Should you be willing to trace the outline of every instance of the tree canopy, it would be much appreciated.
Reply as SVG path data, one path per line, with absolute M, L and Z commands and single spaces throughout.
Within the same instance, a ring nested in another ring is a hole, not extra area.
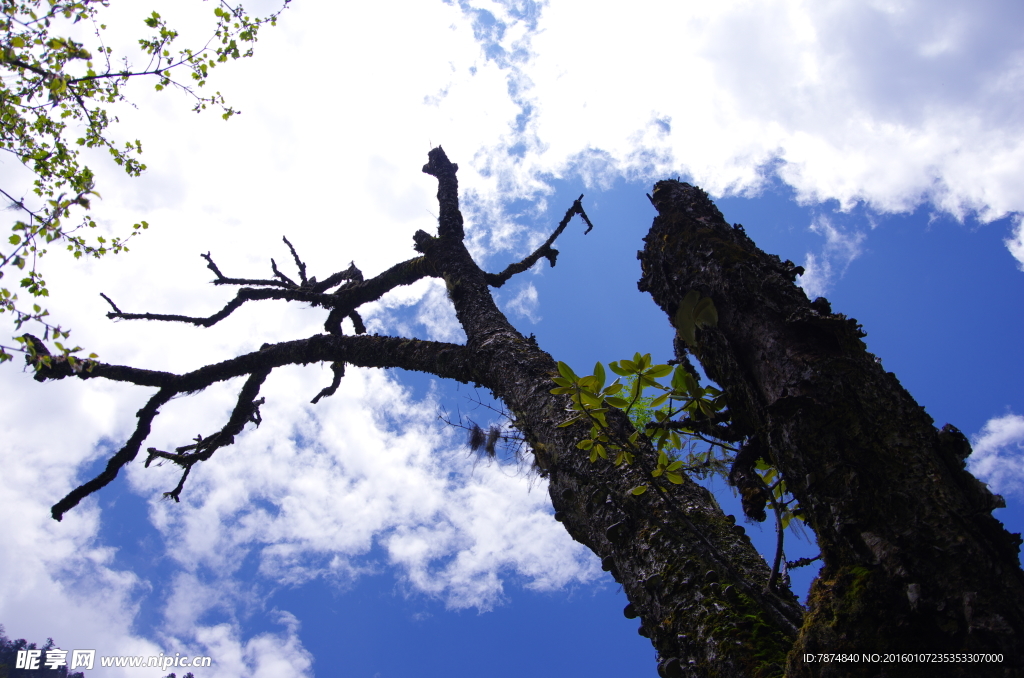
M 0 312 L 10 319 L 16 333 L 27 325 L 51 341 L 58 353 L 72 360 L 78 349 L 65 344 L 70 334 L 46 311 L 45 300 L 49 295 L 42 259 L 54 247 L 66 248 L 74 258 L 103 256 L 124 251 L 128 240 L 149 226 L 145 221 L 101 235 L 93 234 L 98 225 L 90 210 L 100 195 L 93 166 L 98 150 L 129 176 L 138 177 L 144 170 L 141 139 L 118 141 L 112 126 L 118 122 L 117 107 L 130 103 L 125 90 L 131 80 L 149 80 L 157 91 L 176 89 L 192 99 L 194 112 L 217 108 L 226 121 L 237 113 L 220 92 L 204 94 L 212 70 L 220 64 L 251 56 L 261 27 L 275 22 L 290 0 L 284 0 L 281 9 L 265 17 L 255 17 L 222 0 L 213 10 L 215 20 L 209 40 L 204 45 L 178 46 L 179 32 L 155 11 L 144 18 L 145 31 L 138 39 L 138 54 L 118 53 L 104 41 L 108 28 L 103 21 L 107 0 L 4 0 L 0 35 L 0 148 L 28 171 L 26 183 L 10 178 L 0 190 L 15 218 L 0 251 Z M 12 359 L 12 351 L 23 352 L 27 349 L 16 335 L 14 344 L 0 344 L 0 363 Z

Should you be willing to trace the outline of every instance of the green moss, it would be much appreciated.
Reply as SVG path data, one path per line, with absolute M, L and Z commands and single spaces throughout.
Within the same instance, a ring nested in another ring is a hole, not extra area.
M 737 643 L 747 651 L 743 656 L 745 660 L 743 675 L 753 678 L 768 678 L 784 675 L 786 658 L 792 644 L 791 640 L 766 621 L 759 613 L 759 608 L 753 600 L 744 594 L 737 594 L 736 602 L 727 604 L 724 608 L 711 612 L 706 618 L 708 629 L 706 637 L 715 638 L 720 642 L 727 639 L 731 643 Z

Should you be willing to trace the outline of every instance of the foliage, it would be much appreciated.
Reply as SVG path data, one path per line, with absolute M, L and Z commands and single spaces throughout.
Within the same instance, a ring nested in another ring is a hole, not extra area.
M 689 290 L 679 305 L 674 320 L 675 327 L 689 346 L 693 346 L 695 342 L 695 330 L 700 327 L 716 325 L 718 318 L 717 311 L 711 299 L 706 297 L 702 298 L 697 290 Z
M 709 419 L 725 410 L 726 402 L 722 391 L 713 386 L 701 387 L 693 376 L 682 366 L 652 365 L 650 354 L 637 354 L 633 358 L 609 363 L 609 370 L 628 380 L 624 385 L 619 378 L 605 388 L 606 372 L 602 363 L 596 363 L 593 375 L 578 377 L 566 363 L 558 362 L 560 376 L 553 378 L 557 386 L 551 393 L 570 395 L 572 416 L 560 426 L 567 426 L 583 421 L 591 422 L 590 436 L 577 444 L 580 449 L 589 450 L 592 463 L 599 458 L 609 459 L 609 452 L 614 454 L 614 465 L 633 464 L 640 436 L 648 438 L 659 454 L 658 466 L 653 473 L 659 478 L 663 473 L 667 479 L 677 484 L 683 482 L 679 473 L 686 465 L 686 471 L 710 464 L 714 447 L 723 452 L 736 451 L 724 442 L 702 437 L 693 426 L 672 424 L 673 417 L 683 414 L 691 422 L 702 418 Z M 622 410 L 637 428 L 626 440 L 619 440 L 609 427 L 606 415 L 609 408 Z M 673 458 L 689 446 L 680 433 L 709 442 L 709 448 L 702 456 L 691 453 L 686 462 Z M 647 388 L 655 388 L 663 392 L 655 397 L 643 396 Z M 672 374 L 671 386 L 665 386 L 657 380 Z
M 29 643 L 24 639 L 13 640 L 6 637 L 3 625 L 0 623 L 0 676 L 14 678 L 21 676 L 53 676 L 57 678 L 84 678 L 84 672 L 76 672 L 69 674 L 67 665 L 57 667 L 53 669 L 46 668 L 41 661 L 39 670 L 16 669 L 17 652 L 24 650 L 42 650 L 42 658 L 46 658 L 46 652 L 56 647 L 52 638 L 48 638 L 45 646 L 39 647 L 34 643 Z
M 635 353 L 634 358 L 611 362 L 608 367 L 612 372 L 626 379 L 624 384 L 619 378 L 606 387 L 607 372 L 599 361 L 592 374 L 580 378 L 566 363 L 558 362 L 559 376 L 552 379 L 557 386 L 550 393 L 569 395 L 571 417 L 559 425 L 565 427 L 581 422 L 590 422 L 590 435 L 578 443 L 577 448 L 588 452 L 592 463 L 600 459 L 611 459 L 616 466 L 634 463 L 641 438 L 648 439 L 657 452 L 650 474 L 653 479 L 663 478 L 674 484 L 682 484 L 684 473 L 703 478 L 713 474 L 729 479 L 731 463 L 736 459 L 737 448 L 703 433 L 699 421 L 728 421 L 727 403 L 723 391 L 711 385 L 701 387 L 694 376 L 682 365 L 653 365 L 650 354 Z M 786 529 L 801 512 L 776 468 L 763 459 L 756 462 L 754 469 L 768 495 L 780 530 Z M 687 315 L 692 327 L 713 325 L 718 319 L 710 299 L 695 299 L 688 305 L 691 312 L 678 314 Z M 616 436 L 606 417 L 610 409 L 622 410 L 636 429 L 624 440 Z M 632 488 L 632 494 L 639 495 L 648 491 L 648 485 L 642 484 Z M 658 395 L 645 397 L 644 393 L 649 387 L 663 391 Z M 669 387 L 657 381 L 672 374 Z
M 0 149 L 15 158 L 34 175 L 31 187 L 0 186 L 0 193 L 18 215 L 0 258 L 0 278 L 12 274 L 0 289 L 0 313 L 12 314 L 16 332 L 27 322 L 43 325 L 43 339 L 66 339 L 70 333 L 48 319 L 48 311 L 38 303 L 50 293 L 39 262 L 53 243 L 65 247 L 75 258 L 98 257 L 127 250 L 126 241 L 149 226 L 145 221 L 135 224 L 127 235 L 86 237 L 98 224 L 88 212 L 96 196 L 94 171 L 82 161 L 81 149 L 103 149 L 130 177 L 137 177 L 147 168 L 139 159 L 143 147 L 138 139 L 118 144 L 107 129 L 118 120 L 109 107 L 128 101 L 123 90 L 132 78 L 147 77 L 158 91 L 173 87 L 194 98 L 194 112 L 216 106 L 225 120 L 237 113 L 218 91 L 206 97 L 197 92 L 206 85 L 211 70 L 220 64 L 252 55 L 259 29 L 266 23 L 273 25 L 289 0 L 283 0 L 282 8 L 268 17 L 253 17 L 223 1 L 214 9 L 215 21 L 212 37 L 202 47 L 171 50 L 179 34 L 155 11 L 145 18 L 145 33 L 137 40 L 145 65 L 137 67 L 104 43 L 105 24 L 99 20 L 110 0 L 1 0 L 0 29 Z M 27 352 L 24 342 L 16 346 L 0 346 L 0 363 L 12 359 L 11 351 Z M 65 357 L 81 349 L 55 344 Z M 90 47 L 70 36 L 90 33 Z M 31 302 L 19 298 L 18 289 L 32 298 Z

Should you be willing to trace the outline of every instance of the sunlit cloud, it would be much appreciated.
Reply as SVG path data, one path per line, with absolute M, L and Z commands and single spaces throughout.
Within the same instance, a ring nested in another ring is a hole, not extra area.
M 506 309 L 514 316 L 525 319 L 534 324 L 540 321 L 539 310 L 539 294 L 535 286 L 531 282 L 521 286 L 519 290 L 510 298 L 506 304 Z
M 819 215 L 814 220 L 809 230 L 825 238 L 825 243 L 820 253 L 807 253 L 804 265 L 805 273 L 798 277 L 798 284 L 802 287 L 809 298 L 813 299 L 824 294 L 829 288 L 836 276 L 842 276 L 848 267 L 862 252 L 862 244 L 866 236 L 864 233 L 844 231 L 838 227 L 826 216 Z
M 982 430 L 972 438 L 973 451 L 968 460 L 968 468 L 977 477 L 988 484 L 994 492 L 1013 494 L 1024 496 L 1024 416 L 1013 414 L 1007 414 L 988 420 Z
M 1017 260 L 1019 268 L 1024 272 L 1024 219 L 1019 215 L 1014 217 L 1012 235 L 1004 241 L 1012 256 Z

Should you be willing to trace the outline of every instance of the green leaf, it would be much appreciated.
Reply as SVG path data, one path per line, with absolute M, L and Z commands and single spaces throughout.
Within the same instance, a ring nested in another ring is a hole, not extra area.
M 669 481 L 673 483 L 678 485 L 683 483 L 683 478 L 680 474 L 672 472 L 668 472 L 665 474 Z
M 631 490 L 631 495 L 638 496 L 644 494 L 647 490 L 647 485 L 640 485 L 635 487 Z
M 562 377 L 573 380 L 574 382 L 579 380 L 579 379 L 569 366 L 565 362 L 558 361 L 557 366 L 558 370 Z
M 623 376 L 628 376 L 632 373 L 620 365 L 619 361 L 614 361 L 609 363 L 609 367 L 612 371 L 618 375 Z
M 684 465 L 684 461 L 678 460 L 667 466 L 666 471 L 676 471 Z
M 15 36 L 11 41 L 12 47 L 19 48 L 24 48 L 26 43 L 24 39 L 19 36 Z
M 604 394 L 608 396 L 613 395 L 621 391 L 623 387 L 623 384 L 617 380 L 613 384 L 609 385 L 604 391 Z
M 579 421 L 582 417 L 576 416 L 556 426 L 560 428 L 567 427 Z
M 616 371 L 616 373 L 621 375 L 626 376 L 630 374 L 634 374 L 638 372 L 637 363 L 631 360 L 623 360 L 619 361 L 619 365 L 623 372 Z
M 629 405 L 629 400 L 619 397 L 614 396 L 610 396 L 605 398 L 605 402 L 615 408 L 622 409 Z
M 706 297 L 697 302 L 694 308 L 694 321 L 696 325 L 700 327 L 707 326 L 712 326 L 718 323 L 718 314 L 713 302 L 710 298 Z
M 597 452 L 597 455 L 604 459 L 608 459 L 607 454 L 605 447 L 601 444 L 597 444 L 593 449 Z
M 18 245 L 21 241 L 21 237 L 16 234 L 14 234 L 10 236 L 9 240 L 10 244 L 14 245 Z
M 672 366 L 665 364 L 667 365 L 657 365 L 652 367 L 645 372 L 645 375 L 651 378 L 661 378 L 666 376 L 672 372 Z
M 595 442 L 591 439 L 585 439 L 580 441 L 576 445 L 578 449 L 584 450 L 588 450 L 592 448 Z
M 651 408 L 656 408 L 662 405 L 668 398 L 670 394 L 668 393 L 664 393 L 653 400 L 650 405 Z
M 596 362 L 594 370 L 594 376 L 597 382 L 595 389 L 599 391 L 603 389 L 606 381 L 606 373 L 603 366 L 600 362 Z
M 689 290 L 677 308 L 674 318 L 674 324 L 678 333 L 686 343 L 691 344 L 695 343 L 695 335 L 694 308 L 699 298 L 699 293 L 695 290 Z

